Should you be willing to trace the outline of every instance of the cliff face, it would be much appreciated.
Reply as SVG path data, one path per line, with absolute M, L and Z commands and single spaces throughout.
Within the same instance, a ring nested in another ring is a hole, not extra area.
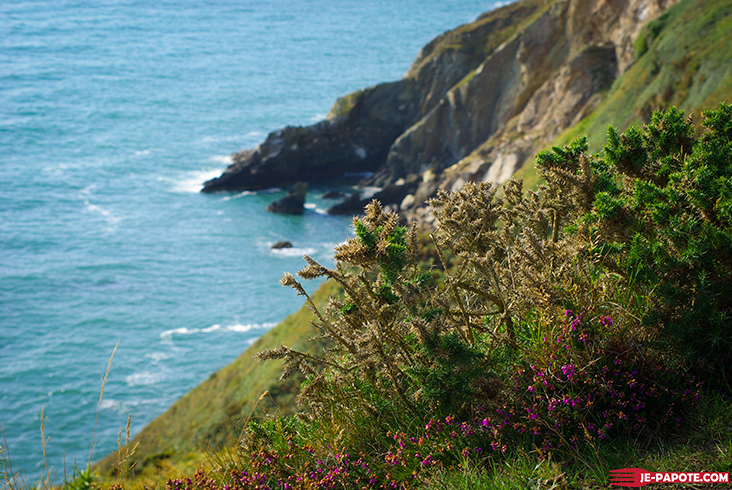
M 289 127 L 271 134 L 259 147 L 235 155 L 235 163 L 220 177 L 206 183 L 203 191 L 257 189 L 306 181 L 337 179 L 348 173 L 375 172 L 360 183 L 389 189 L 378 197 L 414 218 L 425 219 L 423 202 L 439 188 L 457 188 L 468 180 L 504 181 L 557 135 L 589 114 L 601 99 L 600 94 L 631 66 L 635 58 L 633 44 L 642 26 L 677 0 L 524 0 L 481 16 L 477 21 L 446 33 L 425 46 L 403 79 L 356 92 L 337 101 L 326 120 L 309 127 Z
M 546 5 L 548 0 L 526 0 L 486 14 L 473 23 L 444 34 L 433 41 L 423 49 L 404 78 L 396 82 L 383 84 L 350 94 L 338 100 L 325 120 L 309 127 L 288 127 L 270 134 L 265 141 L 253 150 L 246 150 L 234 155 L 234 164 L 220 177 L 205 183 L 204 192 L 223 190 L 254 190 L 273 186 L 288 185 L 300 181 L 318 181 L 341 178 L 347 173 L 375 172 L 384 165 L 391 146 L 400 135 L 427 114 L 445 96 L 446 92 L 478 66 L 485 59 L 485 53 L 491 53 L 528 23 L 534 14 Z
M 654 18 L 675 0 L 566 0 L 554 2 L 518 35 L 486 58 L 469 79 L 451 89 L 432 112 L 399 137 L 391 149 L 387 161 L 380 174 L 394 175 L 405 172 L 424 172 L 425 168 L 438 177 L 430 182 L 423 178 L 414 199 L 403 203 L 402 209 L 415 218 L 430 219 L 424 216 L 423 200 L 439 188 L 458 189 L 468 180 L 502 183 L 563 131 L 577 123 L 592 112 L 602 98 L 602 93 L 633 64 L 634 57 L 633 42 L 644 23 Z M 439 133 L 439 138 L 429 137 Z

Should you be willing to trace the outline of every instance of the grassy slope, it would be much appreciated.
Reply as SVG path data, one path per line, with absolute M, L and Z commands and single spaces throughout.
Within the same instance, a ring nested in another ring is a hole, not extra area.
M 605 142 L 606 128 L 611 125 L 623 130 L 632 124 L 647 123 L 653 110 L 665 109 L 674 105 L 695 116 L 698 123 L 700 112 L 715 107 L 722 101 L 732 102 L 732 0 L 682 0 L 644 28 L 635 45 L 639 55 L 635 64 L 615 81 L 604 100 L 593 113 L 576 125 L 566 130 L 552 145 L 564 145 L 580 135 L 588 135 L 591 151 L 600 151 Z M 527 187 L 534 187 L 539 180 L 534 168 L 531 164 L 518 171 L 517 176 L 523 177 Z
M 295 408 L 295 400 L 301 378 L 294 376 L 283 382 L 278 382 L 282 364 L 280 360 L 261 363 L 251 357 L 259 351 L 284 345 L 300 350 L 311 351 L 317 347 L 307 341 L 318 333 L 310 323 L 314 316 L 304 305 L 300 310 L 287 318 L 280 324 L 259 339 L 235 361 L 212 375 L 205 381 L 178 401 L 164 413 L 147 425 L 143 431 L 132 440 L 131 444 L 140 443 L 131 461 L 137 460 L 136 470 L 155 471 L 170 467 L 180 471 L 187 471 L 202 460 L 201 447 L 217 447 L 230 441 L 229 434 L 237 432 L 236 423 L 263 412 L 292 413 Z M 339 291 L 333 283 L 325 283 L 313 295 L 314 303 L 322 305 Z M 112 454 L 98 464 L 98 468 L 104 475 L 116 464 L 116 457 Z M 266 391 L 270 392 L 266 397 L 259 398 Z M 176 473 L 168 471 L 171 476 Z

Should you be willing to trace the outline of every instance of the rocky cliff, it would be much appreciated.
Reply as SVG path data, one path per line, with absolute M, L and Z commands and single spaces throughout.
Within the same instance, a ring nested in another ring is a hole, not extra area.
M 677 0 L 524 0 L 483 15 L 474 22 L 444 34 L 425 46 L 402 80 L 369 88 L 338 99 L 326 120 L 309 127 L 290 127 L 274 132 L 257 148 L 234 155 L 235 162 L 222 176 L 205 183 L 204 191 L 253 189 L 341 178 L 345 174 L 374 173 L 361 184 L 382 187 L 389 191 L 376 196 L 413 217 L 422 217 L 423 202 L 439 188 L 457 188 L 468 180 L 489 180 L 500 184 L 563 131 L 591 113 L 609 87 L 635 62 L 634 42 L 643 25 L 660 14 Z
M 253 150 L 246 150 L 234 155 L 234 163 L 222 176 L 205 183 L 204 192 L 223 190 L 252 190 L 275 186 L 287 185 L 300 181 L 319 181 L 342 178 L 346 174 L 354 174 L 377 171 L 383 167 L 393 144 L 402 134 L 432 111 L 443 99 L 448 91 L 478 67 L 489 53 L 493 52 L 528 24 L 550 2 L 546 0 L 526 0 L 484 15 L 475 22 L 444 34 L 433 41 L 424 48 L 402 80 L 383 84 L 350 94 L 338 100 L 325 120 L 308 127 L 288 127 L 270 134 L 265 141 Z

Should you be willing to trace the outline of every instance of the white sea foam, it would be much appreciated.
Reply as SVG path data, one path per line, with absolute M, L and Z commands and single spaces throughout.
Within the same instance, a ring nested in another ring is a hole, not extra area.
M 257 324 L 237 324 L 228 326 L 227 329 L 228 331 L 241 333 L 250 331 L 255 330 L 268 330 L 274 327 L 277 323 L 273 323 L 269 323 Z
M 82 189 L 78 194 L 80 198 L 85 198 L 91 195 L 91 193 L 95 191 L 98 187 L 97 184 L 92 184 Z
M 272 254 L 276 256 L 287 257 L 301 257 L 304 255 L 313 255 L 317 250 L 313 248 L 301 248 L 293 247 L 291 248 L 271 249 Z
M 111 227 L 117 224 L 121 219 L 115 215 L 110 211 L 95 204 L 91 203 L 90 198 L 92 194 L 97 188 L 97 184 L 92 184 L 82 189 L 78 194 L 81 199 L 82 199 L 87 211 L 101 215 Z
M 114 399 L 106 398 L 101 401 L 100 408 L 104 410 L 112 410 L 120 413 L 129 414 L 132 410 L 135 407 L 148 404 L 152 402 L 149 400 L 131 400 L 119 401 Z
M 246 141 L 263 136 L 263 133 L 260 131 L 252 131 L 245 134 L 219 135 L 202 137 L 201 142 L 206 143 L 234 142 L 239 142 L 244 145 L 248 143 Z
M 163 331 L 160 335 L 160 338 L 166 340 L 172 339 L 174 336 L 178 336 L 198 334 L 205 334 L 219 331 L 224 332 L 244 333 L 254 330 L 268 330 L 277 324 L 273 323 L 267 323 L 259 324 L 255 323 L 249 324 L 242 324 L 236 323 L 234 324 L 223 327 L 219 324 L 217 324 L 204 328 L 192 328 L 190 329 L 185 327 Z
M 311 210 L 316 209 L 317 205 L 314 203 L 306 203 L 302 206 L 306 209 L 310 209 Z
M 136 156 L 142 156 L 151 154 L 149 149 L 146 149 L 144 150 L 135 151 L 133 155 Z
M 227 165 L 227 166 L 233 164 L 234 162 L 232 155 L 228 154 L 226 155 L 218 155 L 210 157 L 209 160 L 210 161 L 222 164 Z
M 142 371 L 140 372 L 134 373 L 126 377 L 125 380 L 128 386 L 146 386 L 155 384 L 161 381 L 165 378 L 165 374 L 160 371 L 153 372 L 149 371 Z
M 280 192 L 282 188 L 275 187 L 264 189 L 257 191 L 243 191 L 239 193 L 232 195 L 222 197 L 221 201 L 228 201 L 244 197 L 251 196 L 259 194 L 268 194 Z
M 319 245 L 323 248 L 329 251 L 333 251 L 335 248 L 339 243 L 340 242 L 323 242 Z
M 232 325 L 227 328 L 227 330 L 240 333 L 247 332 L 255 328 L 259 327 L 259 325 L 255 325 L 251 324 L 243 325 L 235 324 L 237 325 Z
M 230 196 L 223 197 L 221 201 L 227 201 L 244 197 L 257 194 L 257 192 L 253 191 L 243 191 L 243 192 Z
M 144 356 L 150 359 L 154 362 L 158 362 L 169 359 L 173 356 L 172 355 L 166 352 L 150 352 L 152 353 L 148 353 Z
M 175 334 L 183 335 L 196 333 L 200 332 L 200 329 L 189 329 L 185 327 L 180 328 L 172 329 L 164 331 L 160 334 L 160 338 L 171 337 Z
M 203 183 L 219 176 L 222 172 L 222 168 L 217 168 L 213 169 L 209 169 L 187 172 L 178 178 L 158 177 L 158 180 L 168 182 L 172 184 L 172 190 L 177 193 L 198 193 L 203 187 Z
M 119 401 L 113 399 L 105 398 L 101 401 L 100 406 L 101 410 L 115 410 L 119 409 L 122 405 Z
M 90 204 L 89 200 L 85 199 L 84 203 L 88 211 L 97 213 L 103 216 L 109 225 L 113 225 L 117 224 L 120 220 L 120 218 L 116 216 L 110 211 L 94 204 Z
M 382 190 L 382 188 L 378 187 L 366 186 L 362 188 L 361 189 L 361 199 L 369 199 Z

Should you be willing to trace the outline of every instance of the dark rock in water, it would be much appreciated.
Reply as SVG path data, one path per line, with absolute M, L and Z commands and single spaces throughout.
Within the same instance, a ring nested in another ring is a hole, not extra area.
M 340 199 L 346 196 L 343 192 L 335 190 L 331 190 L 326 192 L 321 196 L 324 199 Z
M 226 190 L 255 190 L 291 184 L 300 181 L 315 182 L 342 178 L 346 173 L 374 172 L 385 160 L 390 146 L 399 135 L 416 120 L 415 101 L 405 99 L 405 87 L 412 82 L 400 81 L 376 86 L 339 99 L 326 120 L 308 127 L 287 127 L 270 134 L 265 141 L 252 150 L 246 150 L 233 155 L 234 163 L 219 177 L 204 183 L 203 192 Z
M 303 214 L 305 199 L 307 191 L 307 183 L 303 182 L 299 182 L 291 187 L 287 195 L 280 199 L 272 203 L 267 207 L 267 211 L 284 214 Z
M 287 241 L 278 241 L 271 246 L 271 249 L 279 249 L 292 248 L 293 246 L 291 242 Z
M 356 191 L 340 203 L 335 205 L 328 209 L 328 214 L 337 215 L 361 214 L 365 205 L 368 201 L 362 200 L 360 192 Z
M 405 179 L 399 179 L 396 183 L 388 185 L 368 199 L 361 199 L 360 192 L 355 192 L 342 202 L 332 207 L 328 211 L 329 214 L 339 215 L 348 214 L 361 214 L 365 206 L 372 200 L 378 200 L 383 206 L 390 206 L 398 210 L 407 196 L 411 195 L 413 200 L 413 194 L 418 188 L 418 176 L 411 174 Z

